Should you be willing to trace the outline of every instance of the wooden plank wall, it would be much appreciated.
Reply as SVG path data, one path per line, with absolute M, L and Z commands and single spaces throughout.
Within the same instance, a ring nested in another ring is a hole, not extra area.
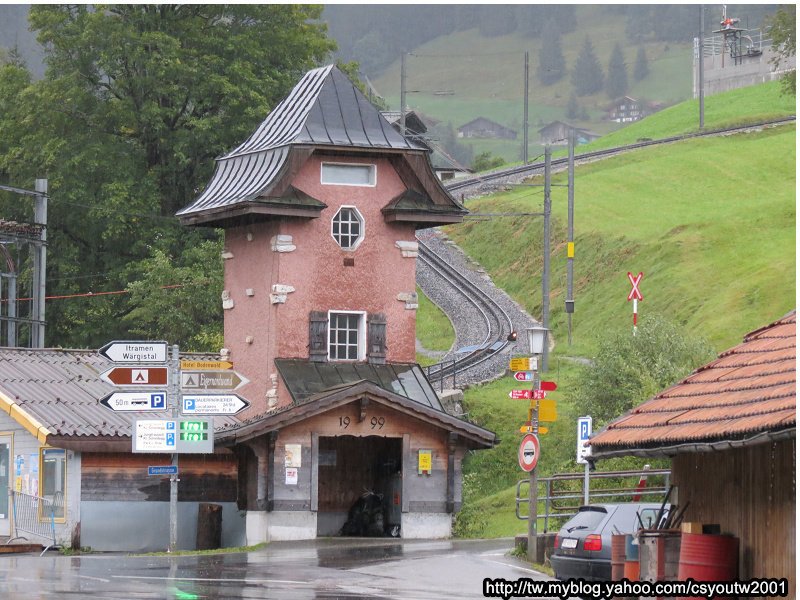
M 319 511 L 340 511 L 347 512 L 366 489 L 382 494 L 386 494 L 391 476 L 401 468 L 402 439 L 398 438 L 341 436 L 320 438 L 319 451 L 323 458 L 319 466 Z
M 790 587 L 788 597 L 795 598 L 795 555 L 796 549 L 795 512 L 796 493 L 795 486 L 795 439 L 786 441 L 765 443 L 749 447 L 716 452 L 680 454 L 673 459 L 673 481 L 678 487 L 678 498 L 680 505 L 690 501 L 684 520 L 719 524 L 723 533 L 733 534 L 740 539 L 739 570 L 741 579 L 760 578 L 788 578 Z
M 160 455 L 113 453 L 84 453 L 82 457 L 81 474 L 81 499 L 89 501 L 169 501 L 170 476 L 147 476 L 147 466 L 171 465 L 171 455 Z M 179 459 L 179 501 L 216 502 L 235 502 L 237 498 L 237 458 L 231 454 L 198 455 L 182 454 Z
M 309 418 L 280 430 L 271 466 L 273 470 L 270 479 L 274 486 L 274 510 L 313 510 L 312 490 L 314 486 L 315 459 L 311 456 L 312 433 L 317 435 L 319 440 L 338 436 L 397 439 L 401 440 L 408 435 L 408 448 L 403 449 L 402 463 L 404 471 L 403 500 L 404 511 L 419 512 L 446 512 L 448 454 L 447 433 L 439 428 L 375 402 L 366 404 L 362 417 L 360 402 L 354 402 Z M 302 463 L 298 471 L 297 485 L 286 485 L 284 458 L 286 444 L 300 444 L 302 448 Z M 432 450 L 432 473 L 428 475 L 417 475 L 417 456 L 420 449 Z M 457 486 L 461 484 L 460 461 L 463 450 L 456 456 L 454 481 Z M 460 493 L 455 493 L 456 509 L 460 506 Z M 323 493 L 318 486 L 319 502 L 323 501 Z M 347 503 L 343 498 L 335 503 Z M 362 458 L 369 458 L 370 451 Z M 319 503 L 319 510 L 325 510 Z

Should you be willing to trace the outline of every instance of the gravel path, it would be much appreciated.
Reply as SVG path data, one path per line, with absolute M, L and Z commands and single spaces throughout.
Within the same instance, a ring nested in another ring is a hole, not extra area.
M 447 262 L 493 298 L 509 315 L 518 336 L 517 342 L 509 345 L 494 357 L 463 374 L 457 375 L 455 387 L 462 388 L 496 379 L 504 375 L 507 371 L 509 359 L 513 356 L 527 354 L 526 328 L 536 324 L 535 320 L 502 290 L 496 287 L 487 273 L 439 230 L 432 228 L 417 231 L 417 237 L 428 245 L 432 251 L 445 258 Z M 484 325 L 475 326 L 475 312 L 459 293 L 453 291 L 452 287 L 437 277 L 422 261 L 417 260 L 417 283 L 426 295 L 448 315 L 456 331 L 456 343 L 443 360 L 455 358 L 457 349 L 482 342 L 485 335 Z M 453 386 L 452 378 L 443 385 Z

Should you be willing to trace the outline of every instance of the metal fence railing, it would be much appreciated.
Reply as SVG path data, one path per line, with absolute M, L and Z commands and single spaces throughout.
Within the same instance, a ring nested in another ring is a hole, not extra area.
M 669 488 L 671 471 L 667 469 L 644 469 L 629 471 L 590 472 L 588 493 L 589 503 L 644 501 L 662 501 Z M 538 478 L 538 502 L 543 505 L 543 511 L 537 509 L 537 520 L 543 520 L 544 532 L 549 531 L 550 519 L 559 520 L 573 516 L 584 503 L 585 495 L 585 473 L 563 473 L 547 477 Z M 520 514 L 520 507 L 529 503 L 529 478 L 518 481 L 516 491 L 516 515 L 518 519 L 527 520 L 529 516 Z
M 52 547 L 57 546 L 55 526 L 56 513 L 63 516 L 64 506 L 63 496 L 61 492 L 57 492 L 52 498 L 44 498 L 12 490 L 11 495 L 13 510 L 13 523 L 15 535 L 8 540 L 7 544 L 19 539 L 29 539 L 18 533 L 22 532 L 45 539 L 47 543 L 40 556 Z

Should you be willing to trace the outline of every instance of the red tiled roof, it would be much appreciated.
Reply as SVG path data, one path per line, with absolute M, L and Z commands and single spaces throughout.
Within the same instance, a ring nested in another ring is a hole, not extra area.
M 782 433 L 793 435 L 796 424 L 796 312 L 792 311 L 780 320 L 746 335 L 742 343 L 719 355 L 717 359 L 695 371 L 685 379 L 613 421 L 594 436 L 589 443 L 593 454 L 598 457 L 622 454 L 671 454 L 684 445 L 715 445 L 728 442 L 738 443 L 760 435 Z

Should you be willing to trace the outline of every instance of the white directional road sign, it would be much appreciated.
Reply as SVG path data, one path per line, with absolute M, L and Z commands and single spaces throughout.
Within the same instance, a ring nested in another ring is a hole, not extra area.
M 167 342 L 159 341 L 112 341 L 100 349 L 99 353 L 112 361 L 120 363 L 163 363 L 167 361 Z
M 249 402 L 235 394 L 182 394 L 181 411 L 183 415 L 231 415 L 235 414 L 249 406 Z
M 101 399 L 100 403 L 114 411 L 163 411 L 167 409 L 167 394 L 163 391 L 143 391 L 141 392 L 115 392 Z
M 135 420 L 134 425 L 133 445 L 132 452 L 175 452 L 177 447 L 177 421 L 173 420 Z
M 181 388 L 185 390 L 225 390 L 232 391 L 237 389 L 250 382 L 249 380 L 238 372 L 231 370 L 202 370 L 198 371 L 181 371 Z

